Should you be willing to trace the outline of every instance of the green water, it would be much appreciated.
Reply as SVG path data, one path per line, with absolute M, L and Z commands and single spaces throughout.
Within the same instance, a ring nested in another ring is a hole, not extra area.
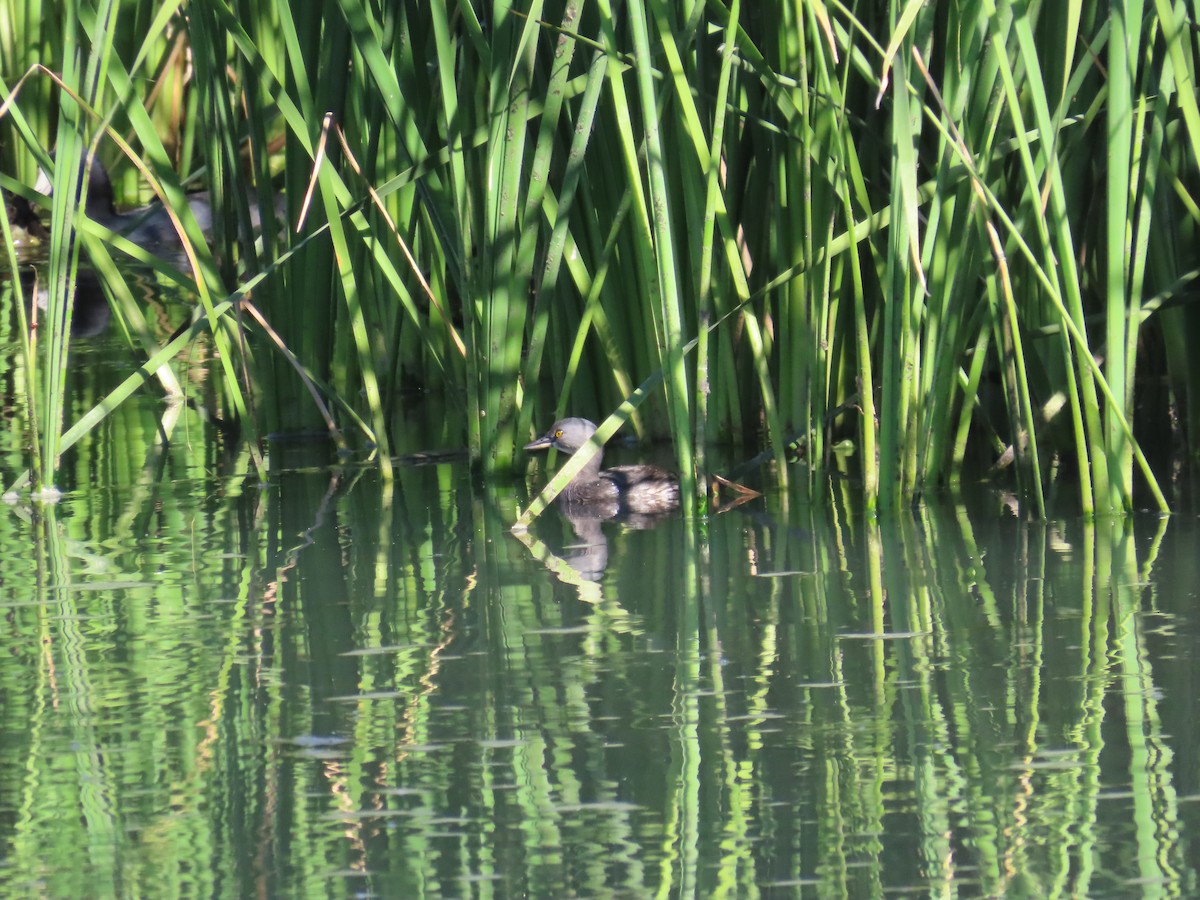
M 560 897 L 1197 896 L 1200 758 L 1197 754 L 1199 536 L 1193 515 L 1088 525 L 1067 519 L 1028 525 L 1009 516 L 1000 493 L 986 487 L 873 526 L 860 515 L 853 483 L 837 482 L 816 497 L 778 492 L 700 523 L 671 519 L 646 531 L 602 524 L 582 549 L 571 525 L 551 511 L 520 541 L 508 531 L 527 486 L 477 487 L 460 464 L 402 465 L 389 488 L 370 465 L 340 464 L 324 445 L 273 444 L 270 483 L 259 485 L 238 446 L 224 447 L 193 410 L 183 412 L 167 448 L 154 446 L 163 404 L 153 396 L 119 411 L 69 461 L 61 504 L 0 506 L 0 896 L 22 897 Z M 104 341 L 77 345 L 76 410 L 94 402 L 124 357 Z M 0 473 L 8 484 L 23 464 L 17 366 L 6 366 Z M 416 405 L 394 423 L 405 450 L 443 446 L 446 411 Z

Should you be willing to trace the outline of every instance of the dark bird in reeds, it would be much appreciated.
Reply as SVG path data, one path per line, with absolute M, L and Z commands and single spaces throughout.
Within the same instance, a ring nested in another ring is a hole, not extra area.
M 607 514 L 598 514 L 596 518 L 609 518 L 619 515 L 656 515 L 675 510 L 679 504 L 679 485 L 675 475 L 660 467 L 647 464 L 622 465 L 602 470 L 602 452 L 598 450 L 588 463 L 563 490 L 559 498 L 577 509 L 591 507 L 602 510 Z M 572 417 L 559 420 L 543 435 L 525 446 L 526 451 L 553 448 L 571 455 L 582 447 L 597 430 L 596 425 L 587 419 Z
M 41 244 L 48 236 L 48 232 L 36 211 L 24 197 L 4 191 L 2 196 L 12 235 L 14 246 L 18 248 L 24 248 Z
M 182 242 L 168 209 L 159 201 L 143 207 L 121 212 L 116 205 L 113 187 L 109 175 L 99 159 L 95 159 L 87 170 L 88 186 L 85 208 L 87 217 L 144 248 L 151 250 L 160 249 L 172 251 L 182 248 Z M 189 194 L 187 198 L 188 205 L 205 238 L 211 241 L 213 234 L 213 214 L 212 203 L 209 193 L 202 191 Z M 251 226 L 257 232 L 261 226 L 261 215 L 256 202 L 249 205 Z M 52 184 L 45 172 L 40 172 L 36 189 L 43 194 L 51 194 Z M 277 221 L 282 222 L 285 214 L 283 195 L 277 195 L 275 206 Z

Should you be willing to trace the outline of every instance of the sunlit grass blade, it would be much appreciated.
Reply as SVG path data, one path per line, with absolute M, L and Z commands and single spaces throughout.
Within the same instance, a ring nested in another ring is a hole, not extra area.
M 647 291 L 656 324 L 659 365 L 665 366 L 666 403 L 671 422 L 681 473 L 685 510 L 691 510 L 696 493 L 692 443 L 691 387 L 681 348 L 684 341 L 682 299 L 682 278 L 678 268 L 679 244 L 675 240 L 673 218 L 684 210 L 683 198 L 672 200 L 668 185 L 665 154 L 666 146 L 660 127 L 660 102 L 651 63 L 650 22 L 643 0 L 633 0 L 627 6 L 633 42 L 637 94 L 645 140 L 645 157 L 648 207 L 644 213 L 649 219 L 647 233 L 652 241 L 645 254 L 654 256 L 656 275 L 645 271 Z M 669 43 L 671 39 L 670 29 L 666 28 L 664 10 L 657 0 L 650 0 L 658 12 L 659 38 Z

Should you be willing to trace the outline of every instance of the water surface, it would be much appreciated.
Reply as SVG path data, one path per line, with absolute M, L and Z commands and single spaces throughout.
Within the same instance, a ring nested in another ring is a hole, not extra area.
M 372 466 L 339 462 L 325 445 L 273 444 L 270 482 L 259 484 L 238 447 L 222 445 L 193 410 L 182 413 L 168 447 L 154 443 L 163 406 L 154 397 L 121 409 L 70 460 L 63 503 L 0 507 L 0 895 L 59 897 L 394 897 L 1195 896 L 1197 889 L 1198 553 L 1196 517 L 1031 524 L 1012 518 L 1000 493 L 986 487 L 873 525 L 861 515 L 853 483 L 837 482 L 812 496 L 796 486 L 699 522 L 672 518 L 646 530 L 599 522 L 584 529 L 551 511 L 520 541 L 509 530 L 527 486 L 477 487 L 459 462 L 400 466 L 390 486 Z M 414 407 L 395 428 L 437 446 L 444 411 Z M 6 484 L 24 463 L 19 427 L 0 449 Z M 113 353 L 79 346 L 97 380 Z M 79 403 L 92 402 L 104 385 L 81 381 Z M 22 402 L 9 384 L 10 416 Z

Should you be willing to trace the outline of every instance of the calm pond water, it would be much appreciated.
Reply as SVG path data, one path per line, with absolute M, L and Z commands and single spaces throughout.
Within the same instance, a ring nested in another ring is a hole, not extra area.
M 0 507 L 0 895 L 16 897 L 549 897 L 1197 896 L 1200 862 L 1198 531 L 1194 515 L 1112 522 L 1017 522 L 992 488 L 873 524 L 861 516 L 854 484 L 839 481 L 811 498 L 795 486 L 698 523 L 671 518 L 652 530 L 583 523 L 584 537 L 552 510 L 520 540 L 508 530 L 528 486 L 478 487 L 458 462 L 400 466 L 390 486 L 370 467 L 337 463 L 325 446 L 274 444 L 269 483 L 259 484 L 238 447 L 223 448 L 193 410 L 183 412 L 164 451 L 153 442 L 165 408 L 150 394 L 144 403 L 120 408 L 71 459 L 63 503 Z M 0 444 L 0 472 L 6 486 L 23 467 L 21 392 L 11 330 L 0 349 L 7 428 Z M 99 397 L 126 358 L 103 341 L 77 343 L 76 413 Z M 416 407 L 396 422 L 397 444 L 409 451 L 447 446 L 443 411 Z

